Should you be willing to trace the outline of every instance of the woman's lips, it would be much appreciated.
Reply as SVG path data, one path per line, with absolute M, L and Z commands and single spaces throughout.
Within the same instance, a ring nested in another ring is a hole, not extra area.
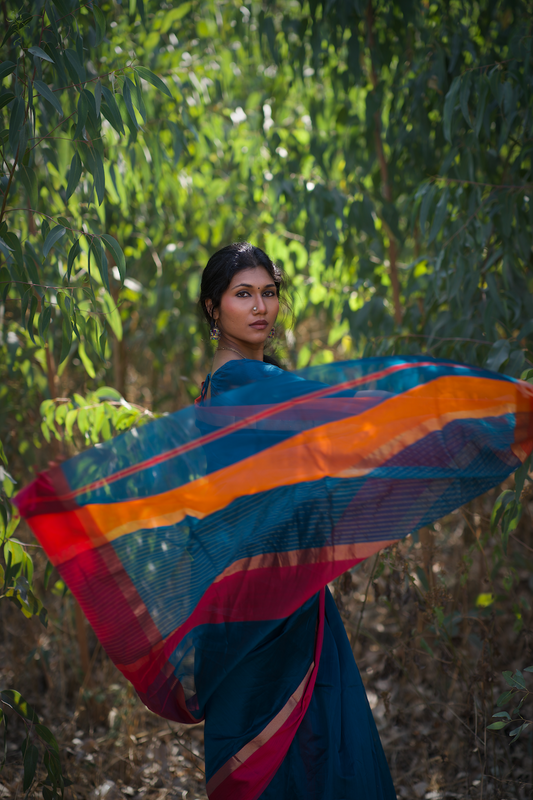
M 268 324 L 266 320 L 262 320 L 251 324 L 250 327 L 253 327 L 259 330 L 262 330 L 267 327 Z

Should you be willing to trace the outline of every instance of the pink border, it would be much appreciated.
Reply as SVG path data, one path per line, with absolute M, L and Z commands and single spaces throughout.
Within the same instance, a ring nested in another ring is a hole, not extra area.
M 325 613 L 325 588 L 320 593 L 318 624 L 315 645 L 314 659 L 301 683 L 280 711 L 259 734 L 223 765 L 212 777 L 207 784 L 208 797 L 212 800 L 256 800 L 269 784 L 285 757 L 309 705 L 314 690 L 320 659 L 324 633 Z

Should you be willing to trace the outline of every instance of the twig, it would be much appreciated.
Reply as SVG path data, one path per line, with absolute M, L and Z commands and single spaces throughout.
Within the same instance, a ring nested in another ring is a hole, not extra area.
M 515 185 L 495 184 L 459 179 L 448 178 L 443 176 L 432 176 L 429 180 L 435 182 L 442 181 L 448 183 L 455 183 L 463 185 L 470 185 L 486 187 L 494 189 L 507 189 L 516 190 L 529 189 L 533 188 L 533 184 L 526 183 L 521 185 Z
M 367 585 L 365 594 L 360 613 L 357 627 L 355 637 L 353 643 L 352 650 L 357 642 L 359 634 L 361 624 L 367 600 L 369 590 L 372 579 L 374 575 L 375 571 L 379 558 L 379 553 L 377 553 L 375 557 L 371 573 Z

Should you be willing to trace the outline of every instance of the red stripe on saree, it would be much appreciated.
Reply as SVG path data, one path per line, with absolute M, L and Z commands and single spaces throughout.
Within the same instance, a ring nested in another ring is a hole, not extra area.
M 207 792 L 210 800 L 256 800 L 268 785 L 284 759 L 310 703 L 317 676 L 324 634 L 325 606 L 325 589 L 320 591 L 319 613 L 315 646 L 314 659 L 302 681 L 285 705 L 260 733 L 222 766 L 212 777 L 207 784 Z

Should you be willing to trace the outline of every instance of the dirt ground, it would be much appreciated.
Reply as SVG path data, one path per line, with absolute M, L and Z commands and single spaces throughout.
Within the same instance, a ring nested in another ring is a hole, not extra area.
M 522 670 L 533 664 L 533 514 L 532 498 L 526 495 L 524 516 L 504 553 L 498 531 L 490 533 L 489 518 L 495 495 L 494 491 L 449 516 L 430 530 L 426 529 L 337 579 L 331 587 L 347 630 L 401 800 L 443 800 L 448 798 L 490 800 L 524 800 L 533 796 L 533 736 L 530 728 L 515 741 L 507 734 L 518 726 L 512 724 L 502 731 L 486 730 L 494 712 L 513 711 L 513 703 L 496 708 L 497 697 L 509 687 L 501 675 L 504 670 Z M 48 591 L 40 591 L 51 616 L 46 630 L 36 619 L 26 620 L 17 609 L 5 601 L 0 601 L 0 688 L 17 688 L 58 739 L 64 772 L 72 782 L 64 796 L 78 800 L 115 800 L 119 798 L 204 800 L 203 727 L 170 724 L 148 712 L 101 649 L 87 623 L 78 624 L 74 601 L 53 575 Z M 24 797 L 20 746 L 27 732 L 20 720 L 11 712 L 6 742 L 6 762 L 0 775 L 0 799 Z M 520 711 L 527 720 L 533 718 L 531 695 L 519 691 L 514 700 L 527 696 Z M 35 547 L 36 572 L 44 573 L 44 558 Z M 533 674 L 524 673 L 525 684 L 533 691 Z M 28 796 L 42 796 L 39 784 L 33 785 Z

